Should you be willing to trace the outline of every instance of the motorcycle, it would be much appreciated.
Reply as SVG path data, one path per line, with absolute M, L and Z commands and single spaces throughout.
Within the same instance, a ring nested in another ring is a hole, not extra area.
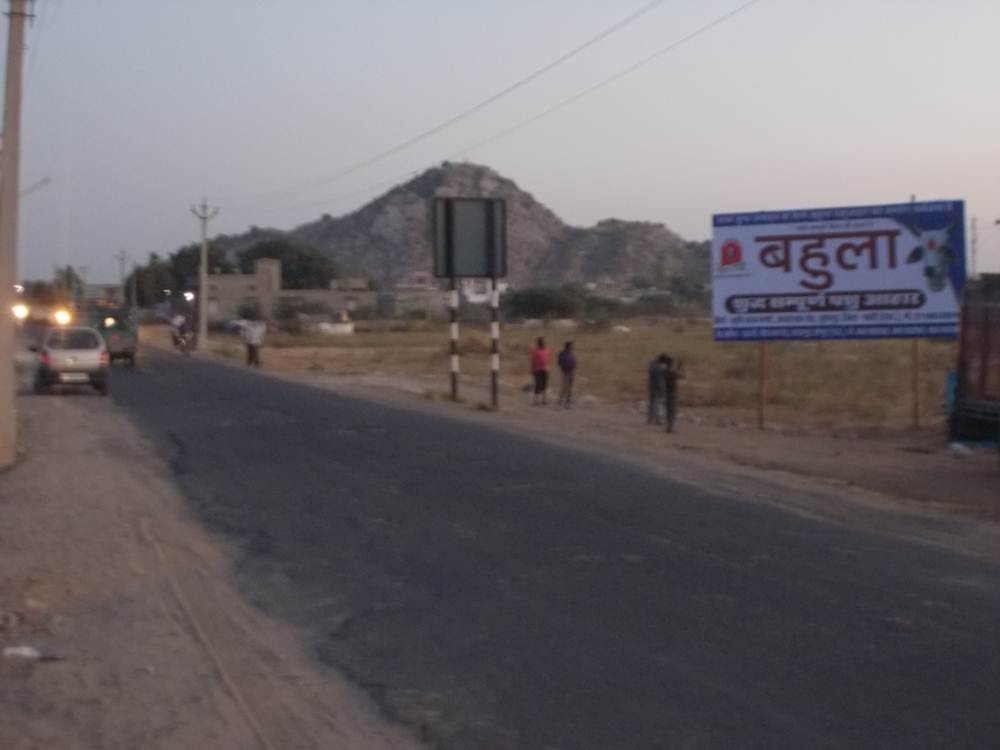
M 186 356 L 190 356 L 191 350 L 195 348 L 195 334 L 191 331 L 173 331 L 173 342 L 178 351 Z

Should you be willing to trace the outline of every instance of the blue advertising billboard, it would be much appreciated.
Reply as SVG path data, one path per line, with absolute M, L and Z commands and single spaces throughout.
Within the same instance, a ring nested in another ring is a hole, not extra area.
M 713 289 L 713 328 L 715 340 L 803 340 L 931 337 L 956 337 L 960 320 L 960 296 L 966 277 L 964 209 L 963 201 L 936 201 L 881 205 L 767 212 L 717 214 L 713 218 L 712 265 Z

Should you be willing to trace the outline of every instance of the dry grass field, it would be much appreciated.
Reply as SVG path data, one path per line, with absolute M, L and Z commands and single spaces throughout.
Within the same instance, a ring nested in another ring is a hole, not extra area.
M 887 497 L 926 502 L 939 509 L 955 509 L 985 518 L 999 518 L 996 451 L 956 452 L 947 447 L 943 405 L 946 378 L 955 361 L 955 343 L 921 341 L 921 431 L 911 429 L 911 341 L 771 343 L 766 430 L 756 430 L 756 344 L 715 344 L 706 321 L 673 319 L 628 322 L 628 331 L 511 326 L 504 327 L 501 413 L 489 416 L 488 363 L 489 340 L 484 326 L 463 325 L 461 404 L 449 404 L 447 323 L 366 322 L 354 337 L 300 336 L 271 332 L 263 354 L 263 375 L 464 419 L 488 419 L 518 432 L 637 458 L 688 457 L 670 466 L 699 482 L 705 471 L 765 471 L 784 482 L 815 481 L 876 492 L 864 501 L 881 503 Z M 569 337 L 577 344 L 580 362 L 577 409 L 535 408 L 524 388 L 529 385 L 528 361 L 533 339 L 544 334 L 554 351 Z M 688 377 L 681 387 L 680 429 L 674 435 L 646 426 L 643 411 L 647 362 L 663 350 L 684 360 Z M 236 337 L 215 333 L 211 340 L 211 353 L 240 367 L 244 349 Z M 170 346 L 166 330 L 144 328 L 143 343 L 163 349 Z
M 665 319 L 626 322 L 627 330 L 578 328 L 507 326 L 502 331 L 503 383 L 512 388 L 528 382 L 529 354 L 536 336 L 544 336 L 554 353 L 568 340 L 574 340 L 579 362 L 578 391 L 601 401 L 634 405 L 645 398 L 646 363 L 663 351 L 684 361 L 687 378 L 681 388 L 681 403 L 690 407 L 714 407 L 748 420 L 756 404 L 758 344 L 713 342 L 708 320 Z M 847 341 L 768 343 L 768 418 L 777 422 L 826 429 L 896 430 L 911 424 L 912 353 L 910 341 Z M 448 341 L 446 323 L 402 322 L 387 326 L 363 328 L 352 336 L 271 334 L 267 339 L 267 366 L 281 369 L 336 373 L 368 373 L 420 377 L 439 374 L 446 383 Z M 955 346 L 952 342 L 920 341 L 920 395 L 922 424 L 929 425 L 943 421 L 946 378 L 955 363 Z M 467 375 L 487 377 L 489 338 L 486 326 L 469 324 L 462 327 L 462 372 Z M 235 342 L 218 345 L 231 356 L 240 356 Z

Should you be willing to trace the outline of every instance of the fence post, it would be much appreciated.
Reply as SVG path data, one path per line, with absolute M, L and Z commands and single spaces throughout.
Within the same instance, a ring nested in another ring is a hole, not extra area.
M 763 430 L 765 422 L 765 407 L 766 391 L 767 369 L 767 342 L 762 340 L 759 344 L 758 361 L 758 382 L 757 405 L 757 426 L 759 430 Z

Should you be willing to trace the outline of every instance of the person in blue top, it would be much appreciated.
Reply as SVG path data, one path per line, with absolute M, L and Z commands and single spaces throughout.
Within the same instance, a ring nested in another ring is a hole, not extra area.
M 577 362 L 573 347 L 573 341 L 566 341 L 564 347 L 558 357 L 558 365 L 561 371 L 562 381 L 558 405 L 564 408 L 570 408 L 572 403 L 574 378 L 577 366 Z
M 666 382 L 665 371 L 670 358 L 665 354 L 661 354 L 648 364 L 648 403 L 647 420 L 648 424 L 661 424 L 661 404 L 665 399 Z
M 663 373 L 664 395 L 666 418 L 666 431 L 670 433 L 674 432 L 674 427 L 677 414 L 678 388 L 678 381 L 684 378 L 683 364 L 679 359 L 675 364 L 672 358 L 667 357 Z

